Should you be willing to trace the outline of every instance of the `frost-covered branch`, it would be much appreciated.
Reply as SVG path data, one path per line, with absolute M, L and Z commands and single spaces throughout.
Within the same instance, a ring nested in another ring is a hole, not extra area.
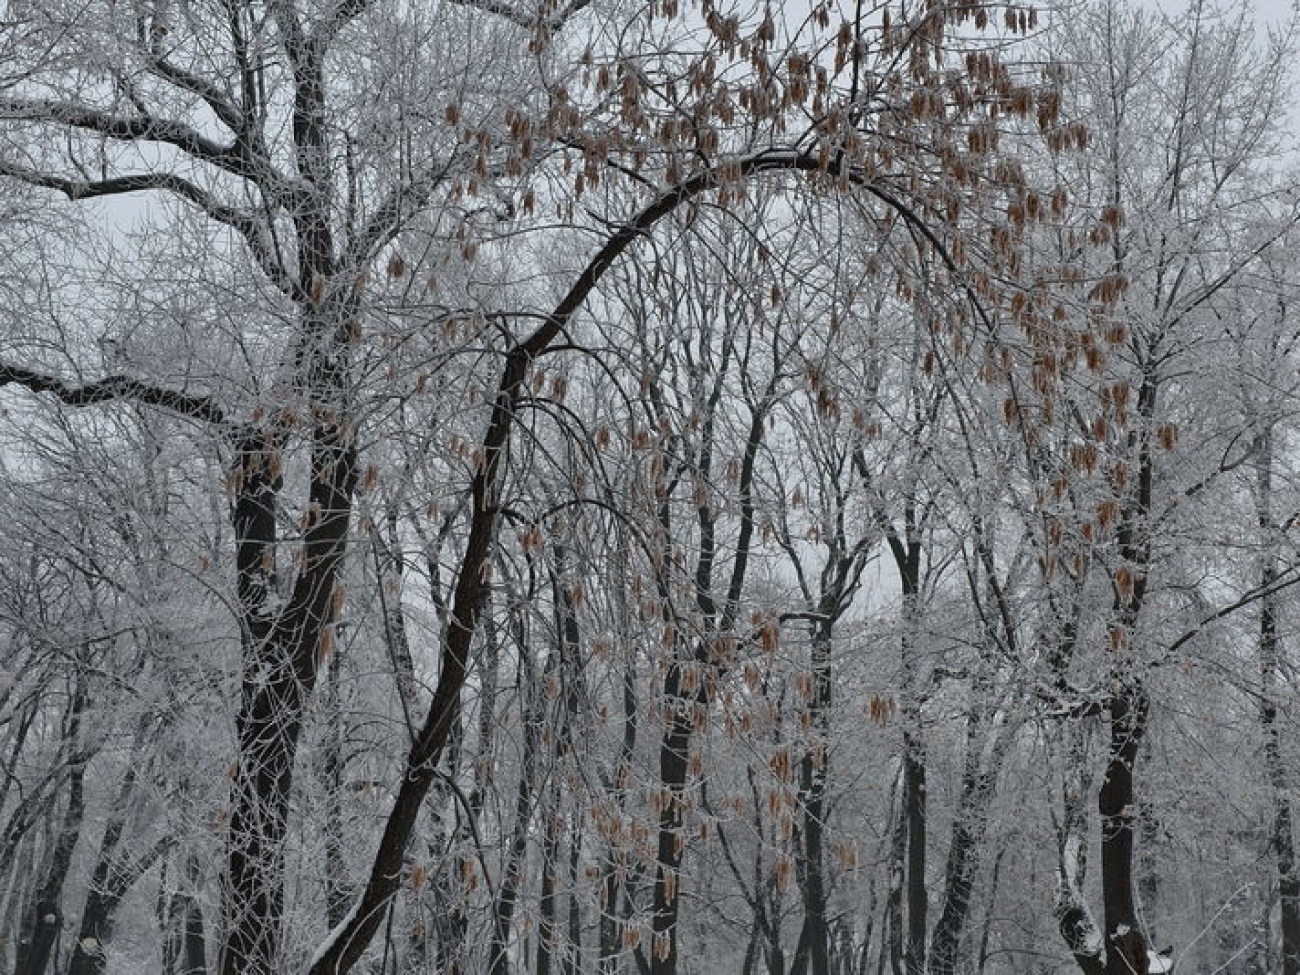
M 0 387 L 15 384 L 37 393 L 49 393 L 71 406 L 83 407 L 119 400 L 129 400 L 145 405 L 158 407 L 188 418 L 225 428 L 229 422 L 223 410 L 208 397 L 182 393 L 125 376 L 110 376 L 91 383 L 72 384 L 51 375 L 12 365 L 0 363 Z
M 148 173 L 132 174 L 98 180 L 79 180 L 43 173 L 0 160 L 0 174 L 32 186 L 56 191 L 75 201 L 140 192 L 160 191 L 172 194 L 196 206 L 209 218 L 236 231 L 248 246 L 259 266 L 280 291 L 294 298 L 303 298 L 300 286 L 287 275 L 275 255 L 263 221 L 247 211 L 220 203 L 211 194 L 192 182 L 172 173 Z

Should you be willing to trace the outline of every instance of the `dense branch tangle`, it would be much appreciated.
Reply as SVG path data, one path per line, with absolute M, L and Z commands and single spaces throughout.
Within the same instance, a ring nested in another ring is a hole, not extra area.
M 667 28 L 686 52 L 657 64 L 637 50 L 595 48 L 567 63 L 568 31 L 583 23 L 584 3 L 534 15 L 494 3 L 468 3 L 448 24 L 511 32 L 499 43 L 521 64 L 498 69 L 506 92 L 517 71 L 541 93 L 495 101 L 461 96 L 478 78 L 471 54 L 445 89 L 417 88 L 444 65 L 388 65 L 423 103 L 392 106 L 372 93 L 388 81 L 377 64 L 350 79 L 345 68 L 368 18 L 398 38 L 409 31 L 406 13 L 348 0 L 315 15 L 285 0 L 264 9 L 232 3 L 190 12 L 206 32 L 174 40 L 189 25 L 161 10 L 105 11 L 102 24 L 45 25 L 60 57 L 90 59 L 88 83 L 36 58 L 0 99 L 0 121 L 10 140 L 0 153 L 0 176 L 77 201 L 147 191 L 169 194 L 238 235 L 255 267 L 280 293 L 262 307 L 288 323 L 262 386 L 279 402 L 218 403 L 156 380 L 120 376 L 75 384 L 14 362 L 0 370 L 0 379 L 82 408 L 125 399 L 206 424 L 223 437 L 228 458 L 242 677 L 223 889 L 222 974 L 268 975 L 283 966 L 284 870 L 298 747 L 312 692 L 344 606 L 343 566 L 358 487 L 362 388 L 371 265 L 396 243 L 439 237 L 420 223 L 444 215 L 457 222 L 464 277 L 476 277 L 473 247 L 514 218 L 530 234 L 547 230 L 539 212 L 552 207 L 570 221 L 604 189 L 606 211 L 576 224 L 602 241 L 532 334 L 499 339 L 500 365 L 466 486 L 470 506 L 432 698 L 415 735 L 363 889 L 311 963 L 313 975 L 351 970 L 373 941 L 403 881 L 404 856 L 460 713 L 502 516 L 499 501 L 529 374 L 595 294 L 608 271 L 664 220 L 711 200 L 724 208 L 797 175 L 805 190 L 869 199 L 862 209 L 883 235 L 902 226 L 910 248 L 894 271 L 899 289 L 933 314 L 931 292 L 964 294 L 966 310 L 947 325 L 968 347 L 980 339 L 997 348 L 1025 234 L 1055 210 L 998 151 L 998 119 L 1009 116 L 1057 149 L 1084 136 L 1058 119 L 1055 81 L 1020 82 L 990 51 L 972 49 L 962 72 L 944 67 L 952 26 L 988 18 L 982 6 L 931 4 L 909 17 L 833 21 L 834 8 L 823 3 L 797 29 L 708 7 L 680 15 L 671 4 L 654 5 L 629 33 Z M 670 973 L 677 958 L 675 809 L 663 819 L 657 891 L 655 969 Z M 1013 320 L 1023 331 L 1053 340 L 1050 307 L 1021 302 Z M 293 476 L 303 515 L 296 534 L 280 521 Z M 680 760 L 690 730 L 678 725 L 664 738 L 664 755 Z M 1035 26 L 1029 11 L 1008 7 L 1006 26 L 1021 35 Z M 721 613 L 723 632 L 735 626 L 739 594 L 732 590 Z M 763 434 L 755 411 L 749 463 Z M 280 553 L 287 534 L 298 544 L 293 560 Z M 296 471 L 285 460 L 295 450 L 306 460 Z

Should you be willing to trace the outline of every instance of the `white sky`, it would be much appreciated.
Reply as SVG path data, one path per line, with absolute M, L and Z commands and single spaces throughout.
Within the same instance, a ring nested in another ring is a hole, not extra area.
M 1290 17 L 1300 21 L 1300 0 L 1216 0 L 1226 10 L 1234 10 L 1239 2 L 1254 9 L 1260 38 L 1271 28 L 1281 28 Z M 1292 89 L 1288 125 L 1290 130 L 1288 142 L 1293 146 L 1300 145 L 1300 89 Z M 1150 9 L 1174 13 L 1186 9 L 1187 0 L 1136 0 Z M 1298 69 L 1293 69 L 1292 78 L 1296 79 Z
M 1278 25 L 1288 17 L 1296 8 L 1296 0 L 1247 0 L 1247 6 L 1253 7 L 1256 13 L 1257 20 L 1261 27 Z M 1186 0 L 1139 0 L 1147 7 L 1173 12 L 1186 8 Z M 1236 6 L 1234 0 L 1221 1 L 1223 6 L 1230 9 Z
M 1286 0 L 1254 0 L 1253 4 L 1258 18 L 1262 24 L 1278 24 L 1294 11 L 1295 4 Z

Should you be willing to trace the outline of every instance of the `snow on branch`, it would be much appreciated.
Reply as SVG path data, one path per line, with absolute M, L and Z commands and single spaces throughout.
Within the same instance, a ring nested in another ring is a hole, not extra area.
M 591 0 L 573 0 L 562 9 L 549 15 L 530 13 L 502 0 L 452 0 L 456 4 L 475 8 L 501 17 L 527 30 L 539 31 L 548 36 L 553 36 L 560 32 L 568 20 L 576 14 L 590 5 Z
M 252 151 L 239 139 L 227 145 L 208 137 L 187 124 L 141 112 L 130 115 L 122 115 L 79 102 L 42 99 L 11 99 L 0 99 L 0 120 L 59 126 L 96 134 L 115 141 L 127 143 L 152 142 L 171 146 L 193 159 L 255 184 L 282 205 L 293 208 L 301 199 L 305 189 L 279 172 L 263 153 Z
M 220 203 L 209 193 L 191 181 L 171 173 L 140 173 L 89 181 L 58 176 L 33 170 L 0 160 L 0 176 L 8 177 L 34 187 L 53 190 L 74 201 L 139 192 L 157 191 L 170 193 L 196 206 L 209 218 L 236 231 L 248 246 L 261 269 L 282 292 L 297 300 L 303 297 L 299 286 L 285 272 L 276 257 L 262 221 L 246 211 Z
M 228 424 L 224 411 L 208 397 L 186 394 L 156 386 L 125 376 L 111 376 L 91 383 L 74 385 L 52 376 L 17 366 L 0 363 L 0 388 L 14 383 L 36 393 L 49 393 L 71 406 L 83 407 L 119 400 L 129 400 L 146 405 L 162 408 L 191 419 L 224 427 Z

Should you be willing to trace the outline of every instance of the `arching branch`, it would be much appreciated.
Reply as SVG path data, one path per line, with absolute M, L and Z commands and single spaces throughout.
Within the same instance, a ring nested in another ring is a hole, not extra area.
M 351 970 L 378 931 L 389 904 L 402 882 L 403 858 L 452 728 L 460 711 L 471 646 L 489 586 L 487 569 L 500 511 L 497 504 L 510 440 L 530 366 L 563 332 L 616 261 L 661 220 L 701 194 L 719 187 L 727 179 L 740 179 L 766 172 L 827 173 L 827 165 L 808 153 L 795 150 L 766 151 L 698 173 L 660 195 L 617 229 L 592 257 L 561 300 L 537 329 L 507 354 L 471 488 L 472 517 L 456 583 L 438 682 L 424 723 L 411 747 L 399 791 L 388 818 L 364 889 L 343 923 L 330 933 L 310 964 L 309 975 L 342 975 Z M 872 191 L 870 181 L 855 171 L 846 173 L 850 182 Z M 894 203 L 906 221 L 924 226 L 917 215 Z M 927 237 L 942 247 L 927 226 Z M 838 164 L 831 163 L 830 173 L 836 176 Z M 874 193 L 890 204 L 890 198 Z

